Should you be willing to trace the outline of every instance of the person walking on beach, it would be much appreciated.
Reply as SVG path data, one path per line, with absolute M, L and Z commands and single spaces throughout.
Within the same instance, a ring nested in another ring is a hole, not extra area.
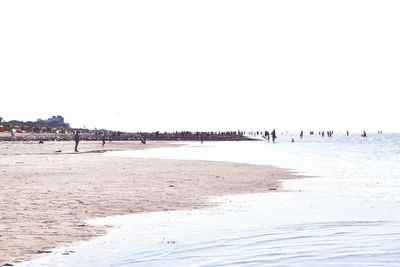
M 303 130 L 301 130 L 300 135 L 301 140 L 303 137 Z
M 75 144 L 75 152 L 79 152 L 78 150 L 78 146 L 80 139 L 79 133 L 81 132 L 77 131 L 76 131 L 74 136 Z

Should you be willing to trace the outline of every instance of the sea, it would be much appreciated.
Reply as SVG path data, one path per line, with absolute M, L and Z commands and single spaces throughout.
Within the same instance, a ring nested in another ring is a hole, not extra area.
M 276 144 L 264 140 L 229 142 L 181 142 L 179 147 L 157 148 L 140 151 L 128 151 L 108 152 L 107 157 L 153 158 L 169 159 L 224 161 L 276 166 L 287 169 L 306 178 L 282 180 L 281 190 L 267 193 L 232 195 L 210 198 L 217 205 L 207 209 L 136 214 L 89 220 L 88 224 L 112 226 L 108 234 L 88 241 L 57 249 L 50 254 L 15 266 L 308 266 L 400 266 L 400 134 L 396 133 L 370 134 L 365 139 L 358 134 L 335 134 L 331 137 L 317 135 L 306 135 L 301 140 L 298 135 L 284 134 L 278 136 Z

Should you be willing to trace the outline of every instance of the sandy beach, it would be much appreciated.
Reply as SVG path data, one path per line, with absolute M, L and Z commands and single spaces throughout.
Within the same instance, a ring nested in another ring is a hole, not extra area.
M 106 229 L 86 225 L 83 220 L 91 218 L 142 212 L 184 209 L 200 209 L 212 204 L 206 200 L 212 196 L 258 192 L 266 192 L 280 188 L 278 180 L 293 178 L 289 171 L 274 167 L 244 164 L 204 161 L 192 161 L 106 157 L 101 152 L 109 150 L 124 150 L 145 149 L 172 145 L 164 142 L 150 142 L 145 146 L 136 142 L 111 142 L 102 147 L 101 142 L 81 142 L 79 146 L 80 153 L 73 153 L 74 142 L 47 142 L 43 144 L 24 142 L 0 142 L 0 265 L 33 258 L 37 255 L 49 252 L 53 248 L 76 241 L 85 240 L 104 233 Z

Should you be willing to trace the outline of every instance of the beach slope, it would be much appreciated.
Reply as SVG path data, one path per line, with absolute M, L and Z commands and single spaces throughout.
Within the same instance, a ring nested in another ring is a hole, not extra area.
M 171 146 L 171 144 L 159 142 L 149 142 L 146 146 L 131 142 L 111 142 L 104 147 L 98 142 L 80 142 L 80 153 L 72 152 L 75 145 L 71 142 L 47 142 L 43 144 L 13 142 L 0 142 L 0 265 L 17 261 L 30 259 L 36 255 L 49 252 L 52 248 L 68 244 L 75 241 L 86 240 L 105 232 L 104 228 L 90 226 L 84 223 L 85 219 L 108 216 L 144 212 L 203 208 L 213 204 L 207 201 L 209 197 L 222 195 L 272 191 L 279 187 L 279 180 L 295 177 L 285 170 L 270 166 L 260 166 L 245 164 L 218 162 L 106 157 L 100 152 L 110 150 L 143 149 L 147 147 Z

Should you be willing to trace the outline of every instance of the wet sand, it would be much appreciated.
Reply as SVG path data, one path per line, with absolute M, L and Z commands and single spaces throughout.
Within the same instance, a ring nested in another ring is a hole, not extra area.
M 80 153 L 73 153 L 74 142 L 47 142 L 43 144 L 24 142 L 0 142 L 0 266 L 17 261 L 31 259 L 36 255 L 49 252 L 53 248 L 76 241 L 85 240 L 104 233 L 106 229 L 86 225 L 83 220 L 91 218 L 142 212 L 187 209 L 200 209 L 213 204 L 207 201 L 210 196 L 259 192 L 265 192 L 278 189 L 279 180 L 295 177 L 285 170 L 269 166 L 203 161 L 193 161 L 104 157 L 101 152 L 108 150 L 144 149 L 154 147 L 172 146 L 164 142 L 150 142 L 145 146 L 136 142 L 111 142 L 102 147 L 100 142 L 81 142 L 79 146 Z

